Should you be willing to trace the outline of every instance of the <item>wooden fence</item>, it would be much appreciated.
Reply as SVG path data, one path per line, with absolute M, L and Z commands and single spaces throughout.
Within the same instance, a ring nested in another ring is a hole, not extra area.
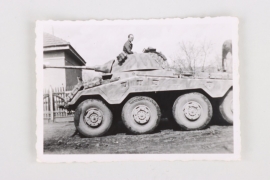
M 43 94 L 43 118 L 49 120 L 53 121 L 56 119 L 54 118 L 59 118 L 71 116 L 74 116 L 74 112 L 70 112 L 70 113 L 66 110 L 59 107 L 64 105 L 64 102 L 65 98 L 69 92 L 64 87 L 60 87 L 58 88 L 54 88 L 44 89 Z M 70 86 L 68 89 L 72 89 Z

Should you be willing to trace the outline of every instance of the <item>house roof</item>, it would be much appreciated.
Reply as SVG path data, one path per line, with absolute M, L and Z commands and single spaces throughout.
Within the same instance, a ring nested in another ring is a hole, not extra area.
M 51 34 L 45 33 L 43 33 L 43 47 L 44 52 L 55 51 L 57 51 L 61 50 L 71 52 L 82 65 L 85 65 L 86 63 L 85 61 L 77 52 L 71 45 L 70 43 L 66 41 Z
M 62 39 L 50 34 L 46 33 L 44 33 L 43 36 L 43 46 L 45 47 L 58 46 L 69 45 L 70 43 Z

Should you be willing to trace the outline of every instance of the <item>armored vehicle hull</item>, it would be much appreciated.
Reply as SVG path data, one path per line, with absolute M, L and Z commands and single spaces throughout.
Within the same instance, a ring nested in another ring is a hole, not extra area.
M 181 127 L 186 130 L 193 130 L 205 128 L 211 120 L 213 113 L 213 109 L 212 105 L 213 101 L 218 101 L 220 114 L 228 123 L 233 124 L 232 96 L 233 86 L 232 75 L 228 73 L 203 73 L 199 74 L 179 73 L 169 68 L 164 55 L 154 52 L 150 52 L 132 55 L 129 55 L 125 61 L 120 63 L 116 61 L 112 61 L 106 64 L 106 67 L 95 67 L 100 71 L 105 73 L 100 77 L 88 82 L 79 81 L 77 85 L 67 97 L 65 108 L 69 110 L 74 110 L 75 114 L 74 119 L 77 130 L 83 135 L 87 137 L 94 137 L 104 135 L 110 131 L 115 121 L 121 119 L 129 131 L 135 134 L 141 134 L 153 132 L 159 124 L 161 116 L 166 116 L 172 119 Z M 107 69 L 103 72 L 101 69 Z M 95 70 L 94 67 L 89 69 Z

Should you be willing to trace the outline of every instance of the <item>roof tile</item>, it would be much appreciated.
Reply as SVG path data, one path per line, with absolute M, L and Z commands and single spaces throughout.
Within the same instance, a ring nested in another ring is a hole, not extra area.
M 51 34 L 45 33 L 43 35 L 43 46 L 45 47 L 56 46 L 69 45 L 70 43 L 66 41 Z

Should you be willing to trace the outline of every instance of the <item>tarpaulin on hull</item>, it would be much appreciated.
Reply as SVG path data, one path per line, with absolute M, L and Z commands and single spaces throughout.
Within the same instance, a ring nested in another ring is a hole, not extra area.
M 119 72 L 123 72 L 141 70 L 156 70 L 165 69 L 166 66 L 163 65 L 167 65 L 167 61 L 165 61 L 158 55 L 154 53 L 141 53 L 139 54 L 135 54 L 127 55 L 127 57 L 125 61 L 121 63 L 120 63 L 117 61 L 114 62 L 111 73 Z

